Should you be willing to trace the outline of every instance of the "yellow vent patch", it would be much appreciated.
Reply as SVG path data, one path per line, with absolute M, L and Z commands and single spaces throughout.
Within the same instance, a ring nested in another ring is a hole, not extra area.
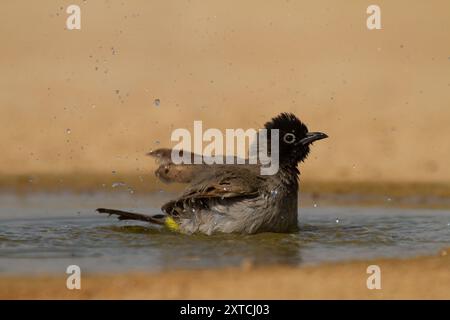
M 172 231 L 179 231 L 179 225 L 172 217 L 168 217 L 165 219 L 165 223 L 166 227 Z

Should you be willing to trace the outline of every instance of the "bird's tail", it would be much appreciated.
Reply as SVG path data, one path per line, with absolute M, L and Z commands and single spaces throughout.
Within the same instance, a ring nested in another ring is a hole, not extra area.
M 155 215 L 151 216 L 137 213 L 135 213 L 124 211 L 119 210 L 102 208 L 98 208 L 96 211 L 100 213 L 105 213 L 111 215 L 116 215 L 119 220 L 134 220 L 143 221 L 156 224 L 162 225 L 166 224 L 166 216 L 162 214 Z

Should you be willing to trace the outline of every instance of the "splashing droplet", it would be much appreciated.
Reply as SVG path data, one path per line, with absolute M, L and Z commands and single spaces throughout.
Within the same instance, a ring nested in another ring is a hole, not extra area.
M 112 185 L 113 188 L 124 186 L 125 186 L 125 183 L 121 182 L 114 182 Z

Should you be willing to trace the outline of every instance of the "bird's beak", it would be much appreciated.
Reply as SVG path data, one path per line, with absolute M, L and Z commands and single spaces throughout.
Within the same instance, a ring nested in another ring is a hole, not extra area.
M 306 135 L 306 137 L 300 140 L 299 143 L 305 146 L 308 145 L 314 141 L 323 139 L 328 138 L 328 135 L 324 133 L 318 132 L 308 132 Z

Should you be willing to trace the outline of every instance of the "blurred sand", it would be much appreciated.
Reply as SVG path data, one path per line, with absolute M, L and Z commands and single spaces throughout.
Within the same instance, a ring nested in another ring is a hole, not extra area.
M 366 27 L 366 8 L 372 1 L 236 1 L 79 1 L 82 12 L 82 31 L 65 31 L 66 7 L 74 1 L 2 1 L 0 28 L 2 43 L 0 65 L 0 143 L 3 152 L 0 161 L 0 180 L 22 175 L 111 175 L 112 170 L 122 174 L 149 173 L 153 163 L 143 153 L 160 146 L 170 146 L 170 134 L 173 128 L 185 127 L 190 129 L 194 120 L 204 120 L 204 127 L 233 128 L 259 127 L 269 118 L 283 111 L 295 112 L 313 129 L 329 133 L 330 139 L 316 144 L 310 158 L 303 167 L 303 178 L 308 181 L 356 181 L 449 182 L 450 91 L 450 2 L 445 0 L 429 2 L 381 1 L 383 31 L 369 31 Z M 154 105 L 154 99 L 161 99 L 160 107 Z
M 30 277 L 0 277 L 0 299 L 450 299 L 450 260 L 449 249 L 441 251 L 440 256 L 402 260 L 384 260 L 353 262 L 298 268 L 278 266 L 274 267 L 253 268 L 249 265 L 238 268 L 207 270 L 175 271 L 161 273 L 82 276 L 81 290 L 69 290 L 65 288 L 66 278 L 54 276 Z M 369 275 L 366 272 L 367 267 L 374 264 L 381 268 L 381 290 L 367 290 L 366 282 Z

